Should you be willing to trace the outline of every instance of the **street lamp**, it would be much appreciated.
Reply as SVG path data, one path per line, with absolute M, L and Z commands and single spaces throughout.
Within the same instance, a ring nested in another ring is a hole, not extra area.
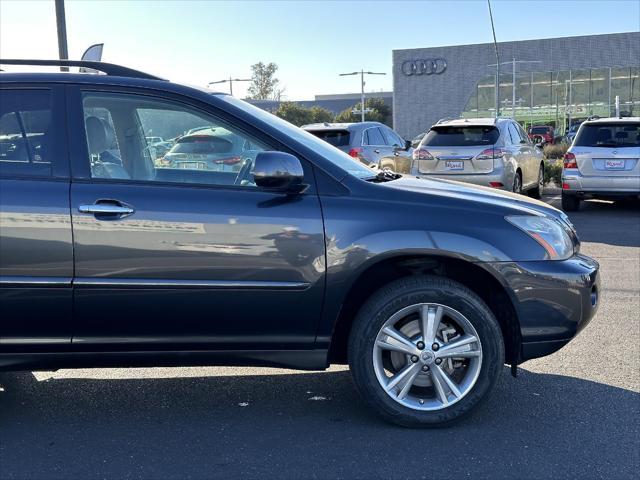
M 234 78 L 230 77 L 227 79 L 209 82 L 207 86 L 214 84 L 229 83 L 230 89 L 230 95 L 233 95 L 233 82 L 247 82 L 252 81 L 252 79 L 248 79 Z
M 378 72 L 366 71 L 362 70 L 358 72 L 358 71 L 347 73 L 342 73 L 338 76 L 344 76 L 361 75 L 361 121 L 364 122 L 365 120 L 365 98 L 364 85 L 365 87 L 364 75 L 386 75 L 386 73 Z

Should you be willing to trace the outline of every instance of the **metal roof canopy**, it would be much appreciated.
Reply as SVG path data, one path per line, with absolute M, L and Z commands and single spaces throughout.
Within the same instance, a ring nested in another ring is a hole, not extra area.
M 88 68 L 102 72 L 109 76 L 114 76 L 132 78 L 158 80 L 166 80 L 158 77 L 139 71 L 118 65 L 104 62 L 75 60 L 46 60 L 14 59 L 0 59 L 0 65 L 15 65 L 38 66 L 80 67 Z

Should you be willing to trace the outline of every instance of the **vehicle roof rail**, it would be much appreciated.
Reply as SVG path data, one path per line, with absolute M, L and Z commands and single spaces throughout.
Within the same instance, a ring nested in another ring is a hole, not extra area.
M 31 59 L 0 59 L 0 65 L 15 65 L 38 66 L 80 67 L 92 69 L 103 73 L 109 76 L 114 76 L 143 79 L 164 80 L 163 78 L 157 77 L 150 74 L 114 64 L 94 61 L 76 60 L 53 60 Z

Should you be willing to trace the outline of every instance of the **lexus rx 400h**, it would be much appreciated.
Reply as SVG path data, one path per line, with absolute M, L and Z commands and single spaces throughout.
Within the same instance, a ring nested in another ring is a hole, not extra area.
M 598 263 L 581 253 L 576 231 L 563 213 L 541 202 L 511 193 L 433 178 L 422 179 L 372 169 L 311 134 L 231 96 L 182 86 L 119 66 L 94 62 L 13 60 L 4 63 L 83 66 L 106 73 L 0 73 L 0 370 L 177 365 L 259 365 L 315 370 L 348 363 L 363 401 L 388 421 L 407 426 L 442 426 L 464 418 L 487 398 L 507 364 L 516 365 L 561 349 L 592 319 L 598 305 Z M 234 136 L 234 155 L 242 160 L 239 169 L 223 169 L 211 162 L 195 165 L 160 165 L 146 137 L 176 138 L 201 125 Z

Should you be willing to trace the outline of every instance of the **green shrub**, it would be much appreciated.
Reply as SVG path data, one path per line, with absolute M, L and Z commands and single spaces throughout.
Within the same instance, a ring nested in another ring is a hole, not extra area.
M 545 185 L 553 182 L 555 185 L 560 186 L 562 185 L 562 179 L 563 161 L 558 159 L 554 160 L 545 160 L 544 181 Z
M 567 144 L 549 144 L 544 146 L 543 151 L 545 159 L 562 159 L 564 155 L 567 151 L 570 145 Z

